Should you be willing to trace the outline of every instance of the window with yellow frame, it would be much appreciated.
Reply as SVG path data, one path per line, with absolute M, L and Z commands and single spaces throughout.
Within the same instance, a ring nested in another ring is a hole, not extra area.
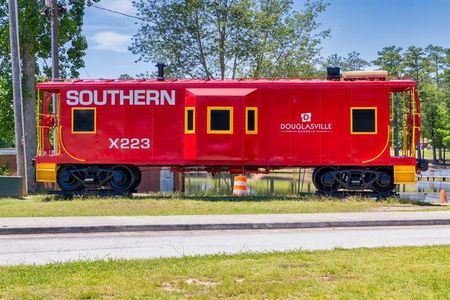
M 74 134 L 96 134 L 96 108 L 72 108 L 72 121 L 71 132 Z
M 208 106 L 207 109 L 207 134 L 233 134 L 233 106 Z
M 246 107 L 245 126 L 246 130 L 246 134 L 257 134 L 258 132 L 258 108 L 256 107 Z
M 351 134 L 377 134 L 377 107 L 351 107 L 350 113 L 351 125 Z
M 194 134 L 195 132 L 195 107 L 185 107 L 185 134 Z

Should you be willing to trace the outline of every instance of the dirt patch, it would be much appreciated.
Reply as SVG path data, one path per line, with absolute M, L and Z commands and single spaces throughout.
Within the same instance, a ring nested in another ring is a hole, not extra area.
M 171 292 L 180 292 L 181 290 L 173 286 L 173 284 L 168 282 L 164 282 L 161 287 L 165 290 Z
M 217 282 L 209 281 L 203 281 L 198 279 L 192 278 L 188 278 L 190 279 L 185 280 L 185 283 L 191 285 L 193 284 L 207 286 L 216 286 L 217 284 Z

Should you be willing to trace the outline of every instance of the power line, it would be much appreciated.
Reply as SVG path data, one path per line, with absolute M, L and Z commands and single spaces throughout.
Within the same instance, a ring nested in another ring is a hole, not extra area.
M 85 70 L 87 69 L 83 67 L 84 72 L 87 74 L 89 80 L 90 78 L 91 80 L 91 77 L 87 70 Z
M 113 10 L 99 6 L 95 5 L 90 5 L 93 7 L 102 10 L 117 14 L 125 16 L 130 18 L 134 18 L 139 20 L 144 21 L 144 19 L 133 15 L 128 14 Z

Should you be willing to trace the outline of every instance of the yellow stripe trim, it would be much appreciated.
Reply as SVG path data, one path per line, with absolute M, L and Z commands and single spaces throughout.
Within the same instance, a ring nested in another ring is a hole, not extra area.
M 379 158 L 385 151 L 389 145 L 389 140 L 390 126 L 388 126 L 387 131 L 387 138 L 386 143 L 383 149 L 378 155 L 373 158 L 368 160 L 362 161 L 363 165 L 365 163 L 371 162 Z
M 62 148 L 67 155 L 73 159 L 79 161 L 83 162 L 87 161 L 85 159 L 81 159 L 74 156 L 67 150 L 63 142 L 62 135 L 62 126 L 60 126 L 59 129 L 60 144 L 62 147 Z

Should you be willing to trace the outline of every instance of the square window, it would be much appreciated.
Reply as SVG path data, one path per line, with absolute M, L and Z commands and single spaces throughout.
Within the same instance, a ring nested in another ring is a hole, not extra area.
M 224 130 L 226 131 L 230 130 L 230 111 L 228 110 L 212 110 L 211 113 L 211 130 Z
M 377 127 L 376 129 L 377 121 L 376 122 L 377 115 L 376 108 L 351 108 L 351 127 L 352 125 L 351 132 L 353 134 L 376 133 L 377 133 Z
M 72 108 L 72 133 L 96 133 L 96 112 L 95 108 Z
M 210 133 L 229 134 L 233 134 L 233 107 L 208 107 L 208 114 L 207 118 L 208 124 L 207 132 Z

